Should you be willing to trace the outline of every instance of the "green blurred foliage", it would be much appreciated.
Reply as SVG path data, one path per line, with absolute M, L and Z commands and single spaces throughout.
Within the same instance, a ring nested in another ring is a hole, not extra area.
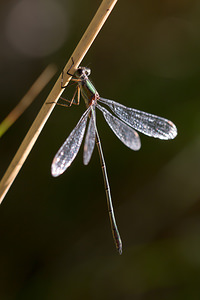
M 88 65 L 92 70 L 91 78 L 102 97 L 112 99 L 125 105 L 166 117 L 177 125 L 178 135 L 174 141 L 162 141 L 141 135 L 142 149 L 138 152 L 134 152 L 125 147 L 113 134 L 99 113 L 97 113 L 98 126 L 107 165 L 116 215 L 123 242 L 124 251 L 122 256 L 118 256 L 115 250 L 111 234 L 102 177 L 97 150 L 96 149 L 88 167 L 82 165 L 82 147 L 76 159 L 66 173 L 57 178 L 52 178 L 50 172 L 51 162 L 56 152 L 78 121 L 85 109 L 83 101 L 80 106 L 67 109 L 56 107 L 22 169 L 12 186 L 0 208 L 0 299 L 7 300 L 40 299 L 46 300 L 65 299 L 134 299 L 139 300 L 174 299 L 199 299 L 200 291 L 200 137 L 200 88 L 200 2 L 196 0 L 147 0 L 119 1 L 85 58 L 82 65 Z M 0 140 L 1 177 L 5 171 L 53 85 L 59 73 L 63 68 L 88 25 L 101 2 L 92 0 L 63 1 L 57 0 L 66 18 L 67 29 L 61 46 L 56 50 L 42 56 L 32 56 L 14 47 L 7 35 L 8 18 L 17 1 L 1 1 L 1 68 L 1 90 L 0 115 L 1 121 L 18 102 L 47 64 L 54 62 L 60 71 L 28 110 Z M 73 92 L 73 86 L 65 90 L 65 97 L 69 97 Z M 53 36 L 52 44 L 56 43 L 56 37 L 62 29 Z M 45 0 L 43 4 L 48 8 L 50 0 Z M 41 43 L 42 34 L 39 40 L 35 37 L 35 43 Z

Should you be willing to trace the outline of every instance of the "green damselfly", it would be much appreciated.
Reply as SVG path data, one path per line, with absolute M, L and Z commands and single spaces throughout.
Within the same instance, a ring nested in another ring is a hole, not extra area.
M 95 146 L 95 140 L 98 149 L 103 175 L 109 214 L 112 232 L 116 247 L 119 253 L 122 254 L 122 243 L 115 219 L 106 167 L 100 139 L 97 128 L 96 121 L 96 114 L 95 109 L 98 108 L 102 113 L 107 123 L 119 139 L 128 147 L 133 150 L 139 150 L 141 146 L 139 134 L 134 129 L 147 135 L 156 138 L 166 140 L 175 138 L 177 134 L 176 126 L 170 121 L 164 118 L 151 114 L 127 107 L 109 99 L 105 99 L 101 97 L 92 83 L 88 78 L 91 72 L 89 68 L 83 67 L 79 67 L 72 76 L 72 81 L 77 82 L 76 91 L 69 105 L 65 105 L 70 107 L 74 103 L 76 92 L 77 94 L 77 104 L 79 104 L 80 96 L 82 96 L 85 102 L 86 110 L 75 127 L 56 154 L 53 160 L 51 168 L 52 176 L 56 177 L 62 174 L 71 164 L 75 158 L 80 148 L 84 135 L 88 118 L 89 116 L 89 122 L 85 139 L 84 148 L 83 161 L 86 166 L 89 162 Z M 104 107 L 99 104 L 100 103 L 108 106 L 109 108 L 117 117 L 113 115 Z

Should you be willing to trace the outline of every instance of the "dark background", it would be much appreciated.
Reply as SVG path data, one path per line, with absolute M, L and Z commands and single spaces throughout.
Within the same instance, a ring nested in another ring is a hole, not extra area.
M 100 165 L 96 148 L 89 166 L 85 167 L 82 162 L 82 147 L 72 166 L 61 177 L 53 178 L 50 172 L 51 162 L 58 149 L 75 126 L 85 109 L 84 102 L 78 107 L 66 109 L 57 105 L 28 158 L 0 207 L 0 300 L 41 299 L 45 300 L 70 299 L 140 299 L 145 300 L 176 299 L 199 299 L 200 293 L 200 117 L 200 0 L 129 0 L 119 1 L 82 63 L 92 69 L 91 77 L 101 96 L 132 107 L 165 117 L 173 121 L 179 130 L 175 140 L 166 141 L 150 138 L 140 134 L 142 146 L 140 151 L 134 152 L 124 146 L 112 133 L 101 114 L 97 111 L 97 121 L 108 170 L 116 216 L 123 242 L 123 255 L 119 256 L 116 252 L 111 233 Z M 11 111 L 45 67 L 52 62 L 56 64 L 59 71 L 53 79 L 26 112 L 0 140 L 0 176 L 4 173 L 56 80 L 102 1 L 87 0 L 5 1 L 0 2 L 0 58 L 1 85 L 0 122 Z M 68 88 L 64 95 L 69 98 L 74 88 Z

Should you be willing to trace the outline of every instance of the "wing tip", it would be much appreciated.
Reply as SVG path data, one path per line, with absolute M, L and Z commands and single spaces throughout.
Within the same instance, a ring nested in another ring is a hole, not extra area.
M 173 139 L 177 136 L 178 132 L 176 125 L 172 122 L 170 121 L 168 121 L 168 123 L 170 126 L 169 135 L 169 139 Z
M 51 168 L 51 174 L 53 177 L 57 177 L 61 174 L 58 170 L 58 169 L 53 166 Z
M 51 166 L 51 174 L 53 177 L 57 177 L 62 174 L 62 173 L 66 170 L 62 168 L 56 164 L 54 160 L 53 161 L 53 162 Z

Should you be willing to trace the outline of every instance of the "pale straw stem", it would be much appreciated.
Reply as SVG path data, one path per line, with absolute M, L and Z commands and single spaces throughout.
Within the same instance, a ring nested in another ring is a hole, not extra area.
M 37 139 L 44 126 L 61 94 L 62 94 L 63 90 L 61 87 L 61 75 L 60 75 L 51 91 L 37 116 L 28 132 L 18 150 L 0 183 L 0 203 L 2 202 L 6 194 L 17 175 L 20 170 Z M 69 72 L 72 74 L 79 65 L 86 54 L 97 35 L 108 17 L 117 1 L 118 0 L 103 0 L 99 8 L 84 34 L 70 58 L 65 67 L 64 70 L 65 75 L 62 83 L 66 86 L 71 78 L 66 72 L 68 71 L 72 64 L 72 60 L 71 57 L 73 57 L 74 64 Z

